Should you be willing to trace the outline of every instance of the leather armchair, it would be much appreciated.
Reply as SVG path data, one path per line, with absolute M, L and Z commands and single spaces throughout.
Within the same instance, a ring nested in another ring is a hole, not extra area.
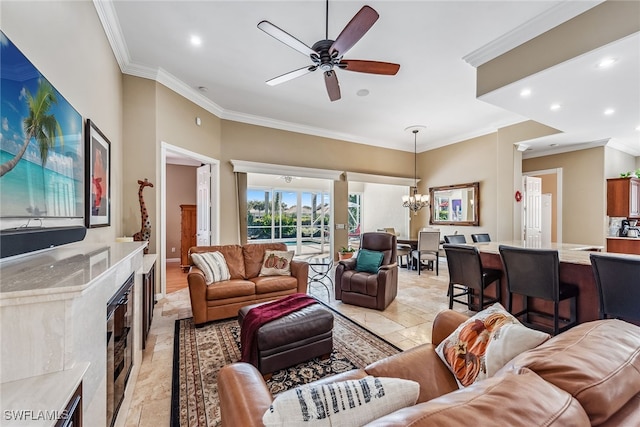
M 377 273 L 359 272 L 356 269 L 357 257 L 340 261 L 336 267 L 335 278 L 335 298 L 349 304 L 380 310 L 384 310 L 395 298 L 397 294 L 398 282 L 397 246 L 397 236 L 384 232 L 370 232 L 361 234 L 360 248 L 384 253 L 382 263 Z

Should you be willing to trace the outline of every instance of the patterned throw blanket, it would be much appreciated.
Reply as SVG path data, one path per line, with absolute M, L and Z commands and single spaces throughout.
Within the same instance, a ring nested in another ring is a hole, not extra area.
M 256 334 L 260 327 L 269 322 L 285 316 L 296 311 L 312 304 L 317 303 L 316 299 L 305 294 L 297 293 L 285 297 L 276 301 L 267 303 L 249 310 L 243 320 L 241 327 L 242 358 L 241 361 L 249 363 L 257 367 L 257 345 Z

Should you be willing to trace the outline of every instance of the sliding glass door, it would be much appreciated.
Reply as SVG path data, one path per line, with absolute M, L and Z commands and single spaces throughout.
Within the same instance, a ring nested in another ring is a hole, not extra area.
M 247 233 L 249 241 L 266 241 L 283 242 L 298 254 L 320 254 L 329 251 L 330 233 L 330 197 L 328 193 L 311 191 L 249 188 L 247 192 Z

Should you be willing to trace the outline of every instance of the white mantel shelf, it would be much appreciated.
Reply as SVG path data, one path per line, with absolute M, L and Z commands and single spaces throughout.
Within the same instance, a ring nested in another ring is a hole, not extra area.
M 17 257 L 10 260 L 0 262 L 0 306 L 29 303 L 37 301 L 41 296 L 50 299 L 64 299 L 73 298 L 94 284 L 107 271 L 118 266 L 122 262 L 134 256 L 146 246 L 146 242 L 137 242 L 102 244 L 87 244 L 81 242 L 58 248 L 54 248 L 34 254 Z

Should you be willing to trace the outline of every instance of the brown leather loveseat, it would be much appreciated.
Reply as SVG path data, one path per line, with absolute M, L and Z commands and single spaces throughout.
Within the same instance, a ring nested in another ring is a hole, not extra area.
M 425 344 L 384 359 L 365 367 L 318 380 L 315 384 L 326 384 L 339 381 L 362 378 L 367 375 L 408 379 L 418 382 L 420 387 L 417 403 L 377 419 L 367 426 L 457 426 L 466 425 L 493 426 L 640 426 L 640 327 L 617 320 L 601 320 L 583 324 L 550 339 L 539 346 L 517 356 L 493 376 L 459 390 L 455 378 L 435 352 L 435 347 L 468 318 L 462 314 L 448 310 L 438 314 L 433 323 L 432 344 Z M 218 384 L 222 422 L 222 426 L 263 426 L 262 417 L 272 403 L 273 398 L 261 375 L 253 366 L 243 363 L 235 363 L 224 367 L 219 373 Z
M 190 248 L 188 258 L 191 268 L 187 277 L 194 323 L 198 325 L 215 320 L 237 316 L 239 308 L 252 304 L 273 300 L 294 293 L 306 293 L 308 276 L 308 262 L 292 260 L 290 264 L 291 276 L 259 276 L 263 263 L 265 251 L 269 250 L 286 251 L 287 247 L 282 243 L 253 243 L 244 245 L 198 246 Z M 214 252 L 219 251 L 224 256 L 231 278 L 228 280 L 207 285 L 202 271 L 195 266 L 191 257 L 192 253 Z

